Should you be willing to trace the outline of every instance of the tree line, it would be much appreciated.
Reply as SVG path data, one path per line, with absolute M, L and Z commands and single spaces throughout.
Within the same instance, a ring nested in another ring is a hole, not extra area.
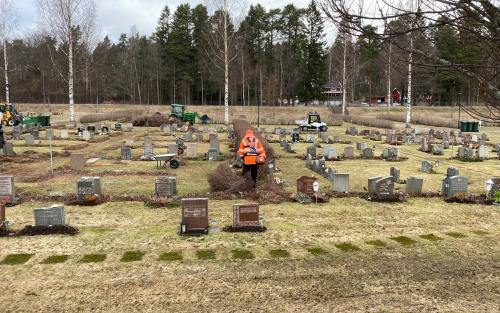
M 480 84 L 465 73 L 452 69 L 429 65 L 426 60 L 431 56 L 457 63 L 490 64 L 495 61 L 487 44 L 474 42 L 473 37 L 441 18 L 432 23 L 415 15 L 401 15 L 384 24 L 364 24 L 356 35 L 348 29 L 352 22 L 341 16 L 336 17 L 338 21 L 336 37 L 332 43 L 327 43 L 327 34 L 335 31 L 325 16 L 325 7 L 313 0 L 305 9 L 289 4 L 282 8 L 268 9 L 259 4 L 250 6 L 243 14 L 212 8 L 202 4 L 192 7 L 188 4 L 181 4 L 175 10 L 165 5 L 153 34 L 141 35 L 134 29 L 122 34 L 115 43 L 107 37 L 93 43 L 85 40 L 86 30 L 75 24 L 71 29 L 74 75 L 74 95 L 76 103 L 98 103 L 111 102 L 149 104 L 223 104 L 227 94 L 229 104 L 248 105 L 290 105 L 297 102 L 305 103 L 327 100 L 322 87 L 326 82 L 338 82 L 344 89 L 347 102 L 364 102 L 375 96 L 386 96 L 396 87 L 407 97 L 411 85 L 412 102 L 430 101 L 439 104 L 448 104 L 460 98 L 471 103 L 480 101 Z M 18 102 L 64 103 L 68 101 L 68 42 L 51 34 L 38 31 L 26 37 L 4 40 L 9 63 L 8 73 L 11 101 Z M 410 42 L 408 25 L 419 26 L 411 29 L 411 45 L 416 52 L 410 62 L 407 55 Z M 219 34 L 223 23 L 228 30 L 225 38 Z M 379 33 L 390 33 L 396 35 L 382 39 Z M 473 20 L 463 19 L 471 28 L 475 26 Z M 413 64 L 413 74 L 408 76 L 408 64 Z M 227 71 L 228 93 L 224 91 Z M 220 54 L 226 43 L 226 54 Z M 0 95 L 5 100 L 5 90 Z

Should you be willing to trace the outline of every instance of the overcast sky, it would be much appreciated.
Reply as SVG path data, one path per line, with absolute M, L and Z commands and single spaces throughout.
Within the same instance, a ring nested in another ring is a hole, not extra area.
M 141 34 L 151 34 L 154 30 L 162 9 L 167 4 L 173 13 L 178 5 L 187 1 L 175 0 L 97 0 L 97 20 L 102 37 L 109 35 L 110 39 L 116 40 L 121 33 L 130 33 L 131 29 L 134 25 Z M 19 22 L 20 27 L 18 31 L 19 35 L 27 34 L 36 28 L 38 21 L 38 15 L 37 0 L 23 0 L 19 1 L 15 1 L 18 12 Z M 267 0 L 265 1 L 260 1 L 262 5 L 268 8 L 279 8 L 291 3 L 299 7 L 306 7 L 310 0 Z M 194 6 L 203 1 L 195 1 L 191 0 L 187 2 Z M 258 3 L 260 2 L 255 0 L 248 0 L 248 3 Z M 331 34 L 327 37 L 331 38 Z

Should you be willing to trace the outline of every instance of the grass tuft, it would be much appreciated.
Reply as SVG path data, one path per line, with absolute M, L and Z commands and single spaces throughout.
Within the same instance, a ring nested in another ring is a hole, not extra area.
M 87 254 L 83 256 L 83 258 L 78 262 L 81 263 L 97 263 L 104 262 L 106 258 L 106 254 Z
M 461 233 L 457 232 L 446 232 L 445 234 L 453 238 L 466 238 L 467 236 Z
M 421 235 L 418 237 L 431 241 L 438 241 L 443 240 L 443 238 L 436 236 L 433 234 L 427 234 L 425 235 Z
M 409 246 L 413 245 L 417 243 L 418 242 L 408 237 L 404 236 L 396 236 L 398 237 L 394 237 L 388 238 L 395 241 L 404 246 Z
M 362 250 L 358 247 L 350 243 L 346 243 L 348 242 L 344 243 L 336 244 L 335 246 L 339 249 L 345 252 L 351 252 L 358 251 Z
M 308 248 L 307 251 L 311 254 L 316 256 L 323 255 L 324 255 L 328 254 L 328 252 L 322 248 L 318 247 L 311 247 L 313 248 Z
M 473 233 L 480 236 L 484 236 L 489 234 L 488 232 L 481 230 L 473 230 L 472 233 Z
M 254 259 L 255 257 L 252 252 L 248 250 L 236 249 L 231 251 L 233 260 L 234 259 Z
M 270 256 L 273 258 L 285 258 L 290 257 L 290 253 L 286 250 L 281 249 L 277 249 L 275 250 L 270 250 Z
M 57 264 L 66 262 L 69 258 L 69 255 L 54 255 L 48 257 L 43 261 L 39 264 Z
M 372 240 L 370 241 L 365 241 L 366 244 L 371 245 L 377 248 L 379 248 L 386 247 L 386 243 L 380 240 Z
M 145 253 L 141 251 L 126 251 L 123 255 L 120 261 L 123 262 L 131 262 L 140 261 L 142 260 Z
M 216 259 L 216 252 L 213 250 L 198 250 L 197 252 L 196 250 L 196 255 L 199 260 L 212 260 Z
M 29 261 L 33 255 L 34 254 L 9 254 L 11 255 L 7 255 L 1 263 L 0 261 L 0 265 L 20 265 L 25 263 Z
M 172 251 L 170 252 L 166 252 L 161 254 L 159 258 L 160 261 L 179 261 L 183 260 L 183 256 L 181 252 L 176 251 Z

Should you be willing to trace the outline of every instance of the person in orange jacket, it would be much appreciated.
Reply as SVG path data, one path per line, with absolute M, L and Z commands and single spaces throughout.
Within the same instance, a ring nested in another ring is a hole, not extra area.
M 240 143 L 239 152 L 240 156 L 243 160 L 243 175 L 250 171 L 254 184 L 254 188 L 256 183 L 258 173 L 258 169 L 259 165 L 265 163 L 266 155 L 265 151 L 260 141 L 256 137 L 252 130 L 248 130 L 243 138 Z

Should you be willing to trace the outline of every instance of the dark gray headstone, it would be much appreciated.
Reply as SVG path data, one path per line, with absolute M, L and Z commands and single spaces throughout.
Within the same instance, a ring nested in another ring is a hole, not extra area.
M 459 170 L 457 168 L 453 167 L 449 167 L 448 166 L 447 171 L 446 177 L 451 177 L 460 175 L 459 174 Z
M 381 178 L 375 182 L 375 192 L 378 198 L 388 198 L 393 196 L 394 194 L 394 185 L 393 178 L 389 176 L 390 177 L 385 177 Z
M 399 182 L 400 178 L 400 169 L 399 169 L 396 167 L 391 167 L 390 170 L 390 175 L 393 179 L 393 182 Z
M 35 226 L 61 226 L 65 225 L 65 216 L 64 207 L 61 205 L 54 205 L 48 208 L 35 208 L 34 210 Z
M 156 179 L 155 184 L 155 195 L 158 197 L 173 197 L 177 194 L 177 190 L 176 177 L 164 176 L 163 176 Z
M 310 157 L 314 158 L 313 159 L 317 157 L 316 150 L 316 146 L 312 145 L 314 146 L 311 146 L 307 147 L 307 154 L 312 156 Z
M 122 147 L 121 150 L 121 159 L 124 160 L 132 160 L 132 151 L 131 147 Z
M 369 159 L 374 157 L 374 153 L 372 148 L 364 148 L 362 152 L 363 158 Z
M 443 180 L 442 187 L 442 192 L 443 196 L 447 197 L 447 198 L 463 194 L 467 194 L 468 186 L 468 180 L 466 177 L 460 176 L 451 176 L 453 177 L 448 177 Z
M 213 161 L 218 161 L 219 159 L 219 150 L 216 148 L 209 148 L 208 151 L 208 160 Z
M 408 177 L 406 180 L 405 192 L 408 194 L 414 195 L 418 195 L 422 193 L 423 179 L 424 178 L 412 177 Z
M 429 174 L 432 173 L 433 167 L 431 163 L 432 162 L 427 161 L 423 161 L 421 164 L 421 171 Z
M 101 183 L 100 177 L 81 177 L 77 182 L 77 200 L 81 202 L 86 201 L 86 197 L 89 196 L 94 196 L 98 197 L 102 196 Z

